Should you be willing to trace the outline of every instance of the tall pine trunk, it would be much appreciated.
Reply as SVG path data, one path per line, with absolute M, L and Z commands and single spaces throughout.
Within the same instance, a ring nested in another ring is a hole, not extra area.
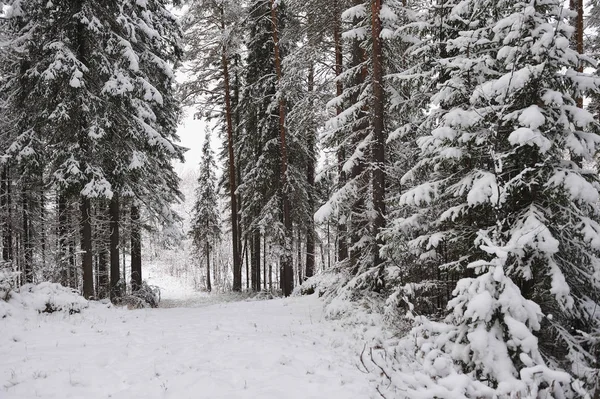
M 91 199 L 82 195 L 80 198 L 81 236 L 82 263 L 83 275 L 83 296 L 87 299 L 94 298 L 93 264 L 92 241 L 91 207 Z
M 12 227 L 11 206 L 12 208 L 11 199 L 11 185 L 9 169 L 9 165 L 3 165 L 2 170 L 0 184 L 0 210 L 1 214 L 4 219 L 2 223 L 2 260 L 5 262 L 11 262 L 13 257 L 12 250 Z
M 60 283 L 64 286 L 70 286 L 70 275 L 69 270 L 70 266 L 68 260 L 69 253 L 68 252 L 68 217 L 67 200 L 64 194 L 59 193 L 57 198 L 58 206 L 58 262 L 61 279 Z
M 207 242 L 206 259 L 206 288 L 208 292 L 211 292 L 212 288 L 211 283 L 211 276 L 210 255 L 211 252 L 210 249 L 210 246 Z
M 584 30 L 584 13 L 583 0 L 569 0 L 569 8 L 576 13 L 575 17 L 572 19 L 571 24 L 576 29 L 571 39 L 572 41 L 571 45 L 579 54 L 583 54 L 584 44 L 583 38 Z M 581 156 L 572 153 L 571 157 L 574 162 L 581 167 L 583 163 L 583 160 Z M 575 100 L 578 108 L 583 108 L 583 98 L 578 96 Z M 577 68 L 578 72 L 583 72 L 583 65 L 580 63 L 579 67 Z
M 246 284 L 246 290 L 250 290 L 250 271 L 249 269 L 250 265 L 249 258 L 248 241 L 248 237 L 246 236 L 244 240 L 244 247 L 243 254 L 245 258 Z
M 118 298 L 121 297 L 120 270 L 119 248 L 120 238 L 120 227 L 119 223 L 120 215 L 120 204 L 118 195 L 115 193 L 109 203 L 109 225 L 110 235 L 109 244 L 110 266 L 110 297 L 113 302 Z
M 266 292 L 267 288 L 267 273 L 266 252 L 266 236 L 262 235 L 262 256 L 263 262 L 262 260 L 263 268 L 263 288 Z M 259 243 L 260 241 L 260 235 L 259 237 Z
M 386 213 L 385 200 L 385 147 L 386 139 L 384 131 L 384 107 L 383 70 L 382 60 L 383 56 L 381 37 L 381 21 L 379 15 L 381 11 L 381 0 L 371 0 L 372 14 L 372 47 L 373 101 L 372 105 L 373 119 L 373 141 L 371 153 L 372 157 L 372 186 L 373 208 L 375 215 L 373 223 L 373 232 L 376 242 L 373 265 L 380 268 L 378 285 L 383 285 L 383 271 L 382 266 L 383 262 L 380 256 L 380 250 L 383 244 L 379 234 L 385 226 L 385 217 Z
M 96 294 L 98 299 L 104 299 L 108 297 L 109 287 L 109 273 L 108 262 L 109 254 L 106 248 L 105 242 L 103 243 L 101 248 L 98 253 L 97 280 Z
M 283 210 L 284 240 L 284 250 L 281 259 L 281 286 L 285 297 L 289 296 L 292 292 L 294 283 L 293 268 L 293 263 L 291 250 L 292 238 L 292 225 L 290 203 L 287 191 L 287 172 L 288 162 L 286 136 L 285 121 L 285 102 L 280 92 L 279 105 L 279 124 L 281 159 L 281 190 Z M 282 77 L 282 71 L 280 51 L 280 45 L 278 35 L 277 6 L 275 0 L 270 0 L 272 32 L 274 44 L 274 59 L 278 86 L 280 86 Z
M 224 83 L 224 89 L 225 111 L 227 130 L 228 162 L 231 216 L 232 247 L 233 263 L 233 291 L 241 291 L 242 287 L 242 269 L 240 252 L 241 244 L 241 238 L 239 234 L 238 219 L 237 189 L 233 131 L 232 110 L 230 91 L 230 81 L 228 56 L 225 41 L 222 48 L 221 60 Z M 226 28 L 223 8 L 221 8 L 221 13 L 222 31 L 225 32 Z
M 251 285 L 253 291 L 261 291 L 261 284 L 260 261 L 261 248 L 260 241 L 260 231 L 253 231 L 251 235 L 251 241 L 252 245 L 251 254 Z
M 39 191 L 39 217 L 40 219 L 39 232 L 41 251 L 41 265 L 43 271 L 47 269 L 46 259 L 47 249 L 47 235 L 46 212 L 46 195 L 45 190 L 42 183 L 40 184 Z
M 343 83 L 340 77 L 343 71 L 343 54 L 341 30 L 341 11 L 339 8 L 338 0 L 333 0 L 334 12 L 334 34 L 335 56 L 336 61 L 335 66 L 336 80 L 336 94 L 338 98 L 343 95 Z M 339 215 L 338 218 L 337 235 L 338 233 L 337 242 L 338 243 L 337 252 L 338 262 L 344 262 L 348 257 L 347 235 L 346 218 Z M 343 187 L 346 183 L 346 174 L 343 169 L 343 165 L 345 161 L 346 154 L 344 145 L 341 138 L 338 144 L 337 156 L 338 166 L 338 182 L 339 188 Z M 341 114 L 343 110 L 340 103 L 336 108 L 337 115 Z
M 132 202 L 131 209 L 131 280 L 132 292 L 138 291 L 142 285 L 142 270 L 141 247 L 141 237 L 140 216 L 140 212 L 138 206 Z
M 68 258 L 68 266 L 67 270 L 69 286 L 74 289 L 79 290 L 79 276 L 78 269 L 76 262 L 76 255 L 77 239 L 75 230 L 69 230 L 69 234 L 67 235 L 68 251 L 67 260 Z M 77 208 L 75 203 L 67 203 L 67 215 L 66 226 L 76 226 L 76 220 L 75 213 Z M 81 229 L 81 222 L 79 222 L 79 226 Z
M 104 200 L 100 200 L 94 208 L 97 221 L 95 238 L 97 255 L 96 258 L 96 295 L 97 299 L 104 299 L 109 297 L 110 288 L 109 273 L 109 248 L 108 239 L 105 235 L 107 231 L 104 218 L 107 214 L 107 202 Z
M 83 294 L 86 299 L 94 296 L 93 264 L 92 241 L 91 206 L 91 199 L 83 194 L 79 194 L 80 208 L 81 248 L 83 253 L 82 260 L 83 282 Z M 78 116 L 78 137 L 79 145 L 83 153 L 88 157 L 90 156 L 90 147 L 89 138 L 87 132 L 88 123 L 84 112 L 79 112 Z M 86 40 L 86 26 L 82 20 L 77 25 L 77 57 L 83 64 L 87 63 L 88 52 L 89 52 Z M 75 4 L 79 11 L 83 10 L 84 1 L 80 0 Z M 82 165 L 82 170 L 86 170 L 85 160 Z
M 308 189 L 308 202 L 309 216 L 306 222 L 306 254 L 304 275 L 304 279 L 310 278 L 314 275 L 315 259 L 314 253 L 315 241 L 315 225 L 314 221 L 315 203 L 315 165 L 316 159 L 314 155 L 316 151 L 316 126 L 313 120 L 308 133 L 308 146 L 309 152 L 307 161 L 306 174 Z M 308 95 L 314 99 L 315 85 L 315 77 L 314 64 L 311 62 L 308 73 L 307 86 Z M 316 46 L 314 33 L 309 33 L 309 43 Z M 309 25 L 312 25 L 312 18 L 309 18 Z M 302 283 L 302 278 L 298 281 Z
M 359 273 L 359 258 L 363 249 L 358 247 L 359 243 L 363 238 L 367 226 L 365 197 L 368 183 L 367 179 L 364 175 L 367 171 L 366 158 L 368 155 L 364 154 L 362 158 L 355 160 L 350 173 L 350 177 L 358 187 L 359 191 L 351 207 L 351 214 L 350 239 L 351 247 L 350 251 L 351 271 L 353 275 Z M 362 64 L 360 73 L 355 74 L 353 85 L 357 88 L 362 87 L 366 80 L 368 73 L 368 69 L 366 65 L 367 57 L 365 49 L 361 47 L 361 42 L 358 38 L 354 38 L 352 44 L 352 52 L 351 67 L 357 67 Z M 354 150 L 366 139 L 370 122 L 367 119 L 368 110 L 366 106 L 359 111 L 357 116 L 358 122 L 352 125 L 352 133 L 353 137 L 352 144 Z M 359 90 L 354 90 L 355 94 L 352 95 L 350 100 L 353 104 L 359 101 Z M 362 0 L 354 0 L 354 5 L 362 5 Z M 353 23 L 357 25 L 361 22 L 357 17 Z
M 23 256 L 23 262 L 22 267 L 25 283 L 33 283 L 34 277 L 33 273 L 32 252 L 33 248 L 32 241 L 32 230 L 31 213 L 32 206 L 29 192 L 27 187 L 24 186 L 21 199 L 22 219 L 21 246 L 20 244 Z
M 573 37 L 573 46 L 579 54 L 583 54 L 584 48 L 584 7 L 583 0 L 570 0 L 569 5 L 570 9 L 576 12 L 572 25 L 574 26 L 575 30 Z M 583 98 L 580 97 L 575 99 L 579 108 L 583 108 Z M 580 62 L 578 69 L 579 72 L 583 72 L 583 66 Z

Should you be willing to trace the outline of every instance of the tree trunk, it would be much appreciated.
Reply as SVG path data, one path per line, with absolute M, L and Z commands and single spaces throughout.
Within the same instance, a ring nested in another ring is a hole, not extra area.
M 208 292 L 211 292 L 212 288 L 211 283 L 211 278 L 210 259 L 210 249 L 208 244 L 207 243 L 206 260 L 207 264 L 206 265 L 206 273 L 207 271 L 206 280 L 206 288 Z
M 336 60 L 335 71 L 337 80 L 336 83 L 336 93 L 339 98 L 343 93 L 343 82 L 339 78 L 343 71 L 343 54 L 341 30 L 341 12 L 339 8 L 338 0 L 333 0 L 335 17 L 334 26 L 334 33 L 335 55 Z M 342 262 L 348 258 L 348 248 L 346 239 L 347 229 L 345 221 L 345 217 L 341 217 L 337 227 L 338 235 L 338 249 L 337 254 L 338 258 L 338 262 Z M 338 143 L 337 157 L 338 163 L 338 182 L 339 188 L 343 187 L 346 183 L 346 174 L 343 169 L 343 165 L 346 157 L 344 144 L 341 139 Z M 343 110 L 341 103 L 336 109 L 337 116 L 341 114 Z
M 100 223 L 96 228 L 95 240 L 96 244 L 96 250 L 97 254 L 96 259 L 96 267 L 95 271 L 96 281 L 96 295 L 97 299 L 104 299 L 108 297 L 110 292 L 109 269 L 109 251 L 108 240 L 104 235 L 106 232 L 104 223 Z M 94 208 L 95 210 L 96 220 L 102 219 L 103 220 L 107 210 L 107 201 L 101 200 Z
M 65 196 L 62 193 L 57 195 L 58 211 L 58 229 L 57 233 L 58 243 L 58 263 L 61 279 L 60 283 L 65 287 L 69 286 L 69 277 L 68 250 L 67 238 L 68 230 L 67 205 Z
M 213 277 L 214 281 L 217 291 L 221 285 L 221 279 L 219 273 L 219 271 L 217 265 L 218 262 L 217 261 L 218 257 L 215 257 L 215 262 L 213 262 Z
M 373 223 L 373 234 L 376 240 L 376 246 L 374 250 L 374 256 L 373 265 L 380 268 L 379 275 L 378 288 L 382 288 L 383 270 L 382 266 L 383 262 L 380 256 L 380 250 L 383 245 L 383 242 L 379 234 L 385 226 L 385 217 L 386 213 L 385 200 L 385 147 L 386 139 L 384 131 L 384 102 L 382 52 L 381 33 L 381 21 L 379 16 L 381 9 L 381 0 L 371 0 L 372 14 L 372 58 L 373 66 L 372 70 L 373 78 L 373 102 L 372 106 L 373 118 L 373 142 L 371 151 L 373 172 L 372 173 L 372 188 L 373 208 L 375 215 Z
M 109 214 L 110 236 L 109 244 L 110 262 L 110 297 L 113 302 L 122 296 L 120 280 L 121 280 L 120 271 L 119 247 L 120 241 L 120 204 L 118 195 L 115 192 L 109 204 Z
M 24 188 L 22 194 L 22 224 L 21 245 L 23 256 L 23 263 L 22 267 L 24 276 L 25 283 L 33 283 L 34 277 L 33 273 L 32 252 L 32 238 L 31 207 L 31 202 L 27 188 Z
M 92 240 L 91 207 L 91 198 L 80 194 L 81 234 L 81 246 L 83 254 L 82 258 L 83 284 L 83 294 L 86 299 L 92 298 L 94 294 L 93 265 Z M 87 170 L 86 160 L 90 157 L 91 151 L 89 139 L 87 132 L 88 124 L 86 113 L 80 111 L 75 117 L 79 127 L 78 136 L 79 145 L 85 157 L 82 160 L 81 170 Z M 86 64 L 89 51 L 86 40 L 86 24 L 82 21 L 77 22 L 77 38 L 76 42 L 78 59 L 84 64 Z M 83 0 L 79 0 L 76 4 L 77 9 L 81 11 L 84 3 Z
M 362 158 L 355 161 L 350 172 L 352 180 L 356 181 L 359 190 L 351 207 L 350 218 L 350 235 L 351 249 L 350 248 L 351 273 L 355 276 L 359 271 L 359 265 L 358 261 L 362 251 L 357 245 L 362 240 L 367 226 L 365 197 L 367 196 L 367 187 L 368 183 L 366 175 L 367 169 L 366 161 L 367 153 Z M 356 67 L 362 64 L 361 73 L 356 74 L 354 80 L 353 84 L 356 88 L 360 88 L 365 82 L 368 75 L 368 69 L 366 65 L 367 57 L 366 51 L 362 48 L 360 39 L 354 38 L 352 44 L 352 66 Z M 368 110 L 366 106 L 358 112 L 357 118 L 357 122 L 352 125 L 352 129 L 354 138 L 352 142 L 354 151 L 366 138 L 369 126 L 369 122 L 367 118 Z M 351 103 L 356 103 L 359 98 L 359 91 L 356 89 L 350 100 Z M 355 0 L 353 5 L 358 5 L 362 4 L 362 0 Z M 353 22 L 358 25 L 361 20 L 357 19 Z
M 12 230 L 11 203 L 11 186 L 9 168 L 8 164 L 2 167 L 2 173 L 0 179 L 0 211 L 3 217 L 2 230 L 2 260 L 5 262 L 12 262 L 13 257 L 12 248 Z
M 233 132 L 232 111 L 230 91 L 230 81 L 227 48 L 225 41 L 223 42 L 221 60 L 224 79 L 224 94 L 228 144 L 228 162 L 231 215 L 232 246 L 233 258 L 233 291 L 241 291 L 242 277 L 242 272 L 241 259 L 239 251 L 241 244 L 241 238 L 239 237 L 238 218 L 238 209 L 236 192 L 237 190 Z M 226 31 L 223 7 L 221 9 L 221 16 L 222 32 Z
M 266 238 L 264 235 L 262 238 L 263 243 L 262 246 L 263 250 L 262 251 L 263 262 L 262 260 L 263 268 L 263 288 L 266 292 L 267 288 L 267 273 L 266 252 Z M 259 243 L 260 241 L 260 235 L 259 237 Z
M 260 241 L 260 231 L 254 231 L 251 236 L 252 245 L 251 260 L 251 268 L 252 290 L 257 292 L 261 290 L 261 284 L 260 261 L 261 248 Z
M 43 271 L 47 270 L 46 260 L 47 246 L 46 216 L 46 194 L 43 187 L 43 184 L 40 184 L 39 193 L 39 209 L 40 225 L 39 232 L 41 251 L 41 267 Z
M 269 271 L 269 275 L 268 277 L 269 283 L 269 291 L 273 292 L 273 282 L 272 269 L 272 265 L 270 262 L 268 267 Z
M 315 275 L 315 238 L 314 225 L 307 231 L 306 244 L 306 256 L 305 273 L 305 277 L 304 275 L 305 280 Z
M 141 247 L 140 211 L 136 204 L 132 203 L 131 208 L 131 284 L 133 292 L 138 291 L 142 285 L 142 270 Z
M 250 274 L 249 267 L 250 263 L 248 257 L 249 259 L 248 240 L 247 236 L 244 240 L 244 249 L 243 253 L 245 258 L 246 278 L 246 290 L 248 291 L 250 288 Z
M 109 254 L 104 243 L 98 254 L 97 282 L 96 292 L 98 299 L 105 299 L 110 291 L 109 282 L 109 273 L 108 262 Z
M 298 279 L 297 281 L 298 285 L 301 285 L 303 281 L 303 275 L 304 269 L 303 271 L 302 254 L 302 234 L 300 230 L 301 229 L 297 229 L 296 252 L 297 264 L 297 271 L 296 269 Z
M 280 92 L 279 105 L 279 125 L 280 137 L 281 159 L 281 192 L 283 207 L 284 241 L 284 250 L 281 259 L 281 277 L 283 294 L 287 297 L 292 293 L 294 283 L 292 253 L 291 254 L 292 232 L 292 226 L 289 196 L 287 190 L 287 170 L 288 162 L 286 136 L 285 121 L 285 102 Z M 278 86 L 280 86 L 282 77 L 282 71 L 280 51 L 280 45 L 278 37 L 277 6 L 274 0 L 270 0 L 271 8 L 271 16 L 272 32 L 274 44 L 274 59 Z
M 584 48 L 584 9 L 583 0 L 570 0 L 569 5 L 570 9 L 576 12 L 576 15 L 572 23 L 575 29 L 574 35 L 572 37 L 573 42 L 573 46 L 579 54 L 583 54 Z M 583 108 L 583 98 L 579 97 L 575 99 L 579 108 Z M 583 65 L 580 63 L 577 69 L 579 72 L 583 72 Z
M 308 196 L 309 217 L 307 221 L 306 230 L 306 259 L 305 264 L 304 279 L 311 278 L 314 274 L 314 269 L 315 259 L 314 255 L 315 235 L 315 225 L 314 221 L 315 203 L 315 167 L 316 159 L 314 155 L 316 151 L 316 126 L 312 125 L 309 131 L 308 145 L 309 149 L 309 156 L 307 162 L 307 183 L 309 187 Z M 308 93 L 313 98 L 315 89 L 314 78 L 314 65 L 311 64 L 309 69 L 308 78 Z M 315 41 L 311 34 L 311 42 Z
M 81 224 L 81 247 L 83 255 L 82 256 L 83 284 L 83 296 L 87 299 L 94 298 L 93 264 L 92 241 L 91 208 L 91 202 L 90 198 L 81 195 L 80 202 Z
M 67 236 L 68 242 L 68 274 L 69 286 L 74 289 L 79 290 L 79 281 L 78 268 L 76 264 L 76 250 L 77 244 L 76 239 L 76 235 L 72 229 Z M 76 222 L 73 221 L 74 217 L 74 210 L 75 204 L 71 204 L 67 203 L 66 214 L 67 217 L 66 226 L 76 226 Z

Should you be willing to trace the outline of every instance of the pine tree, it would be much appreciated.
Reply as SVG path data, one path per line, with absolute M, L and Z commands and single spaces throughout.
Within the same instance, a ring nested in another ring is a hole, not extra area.
M 212 251 L 219 243 L 221 236 L 221 224 L 219 210 L 217 187 L 217 178 L 216 173 L 217 167 L 214 154 L 211 148 L 211 137 L 209 131 L 207 131 L 204 140 L 200 165 L 200 173 L 198 177 L 195 203 L 193 209 L 193 213 L 191 225 L 191 229 L 189 233 L 193 240 L 193 244 L 197 251 L 204 254 L 206 263 L 206 285 L 207 291 L 211 292 L 211 266 L 210 262 Z
M 199 113 L 209 119 L 219 118 L 225 134 L 225 156 L 228 167 L 226 189 L 229 193 L 229 206 L 231 214 L 232 255 L 233 259 L 234 290 L 241 290 L 241 274 L 242 268 L 240 222 L 239 218 L 240 196 L 236 193 L 239 179 L 239 158 L 236 154 L 237 140 L 237 133 L 239 129 L 239 111 L 236 106 L 237 100 L 237 72 L 233 65 L 239 57 L 238 52 L 241 45 L 240 32 L 241 22 L 246 12 L 238 1 L 226 1 L 202 0 L 191 3 L 188 11 L 183 18 L 186 42 L 187 58 L 190 64 L 185 71 L 190 77 L 181 89 L 185 104 L 199 108 Z M 207 86 L 216 85 L 217 89 L 207 91 Z

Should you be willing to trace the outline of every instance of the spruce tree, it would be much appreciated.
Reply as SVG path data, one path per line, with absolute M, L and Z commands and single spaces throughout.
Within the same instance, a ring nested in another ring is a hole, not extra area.
M 424 178 L 402 195 L 401 203 L 426 209 L 407 217 L 417 234 L 409 244 L 419 258 L 435 264 L 444 272 L 459 279 L 448 306 L 449 314 L 444 325 L 424 323 L 417 327 L 423 362 L 438 366 L 426 370 L 433 378 L 442 377 L 452 369 L 438 367 L 449 359 L 474 381 L 472 387 L 483 390 L 476 396 L 576 397 L 584 391 L 577 377 L 591 389 L 596 383 L 592 335 L 598 328 L 600 319 L 592 309 L 599 306 L 598 289 L 599 240 L 598 179 L 595 173 L 569 158 L 566 149 L 589 164 L 598 148 L 597 125 L 589 111 L 578 108 L 576 99 L 598 90 L 598 79 L 576 69 L 585 60 L 569 47 L 570 37 L 569 15 L 559 0 L 539 2 L 491 2 L 476 0 L 445 3 L 448 25 L 461 26 L 460 33 L 439 43 L 449 56 L 436 61 L 445 78 L 432 98 L 433 107 L 423 126 L 424 134 L 418 141 L 420 152 L 416 166 L 404 177 L 407 184 L 419 175 Z
M 81 245 L 83 252 L 83 290 L 86 297 L 94 296 L 93 276 L 92 213 L 95 202 L 120 196 L 129 197 L 135 206 L 144 205 L 149 214 L 165 219 L 171 216 L 167 205 L 179 197 L 178 181 L 171 164 L 171 159 L 182 159 L 182 149 L 174 144 L 178 104 L 173 95 L 174 74 L 171 67 L 179 58 L 179 27 L 163 1 L 107 3 L 83 0 L 47 2 L 25 0 L 13 2 L 9 16 L 14 39 L 10 43 L 11 55 L 18 60 L 19 68 L 7 77 L 4 87 L 14 100 L 27 94 L 31 100 L 24 102 L 12 101 L 10 108 L 18 116 L 12 143 L 8 147 L 13 154 L 21 154 L 18 164 L 22 169 L 33 162 L 43 166 L 48 185 L 56 187 L 59 192 L 59 211 L 76 197 L 80 204 Z M 117 270 L 118 258 L 111 256 L 112 270 Z M 141 272 L 134 278 L 136 287 L 141 284 Z M 65 241 L 61 239 L 61 248 L 66 248 Z
M 200 171 L 197 182 L 196 197 L 193 209 L 193 213 L 189 235 L 192 237 L 193 244 L 199 254 L 203 254 L 204 256 L 206 271 L 206 289 L 210 292 L 212 288 L 211 283 L 211 266 L 210 261 L 212 252 L 219 243 L 221 236 L 221 223 L 219 209 L 217 187 L 217 175 L 216 177 L 217 166 L 213 150 L 211 148 L 211 136 L 208 130 L 205 135 L 202 151 L 202 155 L 200 163 Z
M 240 161 L 242 165 L 240 191 L 243 201 L 241 214 L 245 235 L 249 237 L 262 231 L 269 232 L 269 236 L 277 244 L 283 264 L 287 264 L 288 278 L 293 278 L 293 274 L 290 270 L 291 242 L 287 242 L 291 237 L 290 227 L 291 218 L 284 219 L 284 210 L 285 196 L 283 190 L 287 187 L 288 193 L 293 192 L 288 186 L 283 184 L 289 174 L 282 175 L 283 166 L 282 149 L 288 145 L 282 146 L 282 136 L 287 138 L 285 120 L 280 119 L 287 109 L 283 91 L 278 92 L 279 86 L 278 72 L 276 66 L 276 47 L 274 41 L 274 29 L 277 28 L 278 38 L 282 40 L 277 44 L 280 59 L 287 55 L 287 46 L 284 35 L 287 20 L 285 3 L 278 4 L 275 16 L 276 21 L 274 25 L 270 0 L 256 0 L 249 3 L 249 16 L 246 27 L 248 52 L 245 62 L 244 88 L 240 103 L 244 124 L 244 129 L 239 139 Z M 289 284 L 287 290 L 291 292 Z
M 241 47 L 241 27 L 246 11 L 238 1 L 225 1 L 202 0 L 190 2 L 188 11 L 183 18 L 183 27 L 185 31 L 185 43 L 188 65 L 185 69 L 189 79 L 180 87 L 184 103 L 194 108 L 199 116 L 205 117 L 209 120 L 218 119 L 223 133 L 224 147 L 223 156 L 226 160 L 227 168 L 226 180 L 224 186 L 229 195 L 234 283 L 234 290 L 241 290 L 242 250 L 239 212 L 241 197 L 237 189 L 239 183 L 240 167 L 238 148 L 239 117 L 240 111 L 237 105 L 239 94 L 239 72 L 236 66 L 239 60 L 239 51 Z M 213 85 L 217 87 L 214 89 L 207 89 Z
M 391 91 L 387 77 L 387 57 L 396 57 L 395 53 L 386 51 L 390 41 L 401 7 L 397 1 L 380 2 L 376 1 L 367 2 L 356 0 L 340 15 L 349 27 L 343 34 L 348 44 L 349 60 L 343 73 L 337 77 L 338 82 L 344 82 L 344 87 L 337 87 L 337 95 L 328 105 L 336 108 L 336 114 L 328 123 L 325 142 L 338 153 L 340 183 L 337 191 L 328 202 L 317 214 L 318 218 L 331 217 L 337 213 L 342 223 L 341 231 L 347 230 L 349 237 L 340 237 L 342 250 L 349 240 L 349 261 L 342 265 L 351 277 L 362 275 L 367 285 L 376 291 L 384 287 L 384 259 L 379 256 L 384 243 L 382 233 L 386 223 L 387 182 L 388 164 L 386 152 L 388 131 L 390 124 L 389 101 L 386 93 Z M 345 254 L 343 249 L 339 257 L 343 260 Z

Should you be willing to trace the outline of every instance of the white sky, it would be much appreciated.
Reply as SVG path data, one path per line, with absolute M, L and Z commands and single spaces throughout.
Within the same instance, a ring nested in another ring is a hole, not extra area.
M 204 141 L 206 122 L 203 120 L 193 119 L 193 112 L 189 109 L 184 109 L 185 116 L 178 128 L 178 134 L 181 140 L 180 145 L 181 145 L 189 149 L 185 154 L 185 164 L 177 163 L 175 167 L 180 176 L 185 172 L 197 169 L 200 161 L 203 139 Z

